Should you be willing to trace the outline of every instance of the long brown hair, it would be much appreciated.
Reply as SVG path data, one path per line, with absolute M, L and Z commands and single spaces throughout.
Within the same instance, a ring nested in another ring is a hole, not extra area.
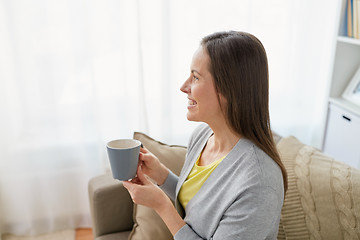
M 285 192 L 287 189 L 287 172 L 281 160 L 275 144 L 270 126 L 269 107 L 269 82 L 268 65 L 266 52 L 261 42 L 254 36 L 245 32 L 240 32 L 231 31 L 227 32 L 218 32 L 207 36 L 202 39 L 201 44 L 207 52 L 210 58 L 210 71 L 213 75 L 216 91 L 226 98 L 227 102 L 224 110 L 229 126 L 237 133 L 252 141 L 278 164 L 282 172 Z

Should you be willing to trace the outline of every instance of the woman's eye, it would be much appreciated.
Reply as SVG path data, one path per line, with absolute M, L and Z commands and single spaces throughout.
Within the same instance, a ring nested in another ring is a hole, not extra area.
M 193 80 L 199 80 L 199 78 L 194 75 L 193 76 Z

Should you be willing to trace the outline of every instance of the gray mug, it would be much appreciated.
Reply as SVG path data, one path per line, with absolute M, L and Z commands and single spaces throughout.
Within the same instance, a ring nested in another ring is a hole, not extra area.
M 137 140 L 131 139 L 121 139 L 117 140 L 114 140 L 107 143 L 107 150 L 111 168 L 113 178 L 122 181 L 128 180 L 134 178 L 136 175 L 140 150 L 141 142 Z

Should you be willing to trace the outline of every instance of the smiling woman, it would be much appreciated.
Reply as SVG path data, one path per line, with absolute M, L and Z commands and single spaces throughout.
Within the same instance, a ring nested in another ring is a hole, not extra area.
M 307 143 L 315 139 L 321 121 L 322 101 L 331 45 L 334 29 L 335 1 L 327 3 L 325 10 L 321 1 L 316 2 L 309 0 L 293 2 L 282 0 L 225 0 L 220 4 L 215 0 L 153 1 L 86 1 L 2 0 L 0 4 L 0 174 L 0 232 L 22 235 L 33 235 L 65 228 L 91 227 L 87 195 L 87 181 L 93 176 L 104 172 L 108 165 L 105 145 L 110 139 L 131 138 L 134 131 L 143 131 L 162 141 L 172 144 L 187 145 L 191 132 L 200 124 L 190 124 L 185 116 L 189 111 L 189 117 L 210 117 L 204 110 L 202 96 L 198 96 L 195 84 L 202 84 L 202 69 L 197 69 L 195 60 L 193 69 L 194 85 L 188 87 L 189 103 L 198 113 L 185 107 L 186 97 L 178 89 L 188 77 L 188 64 L 200 38 L 205 34 L 221 30 L 234 29 L 252 32 L 261 38 L 268 51 L 271 77 L 270 92 L 273 126 L 282 135 L 294 134 Z M 214 100 L 213 106 L 219 107 Z
M 239 239 L 244 236 L 250 239 L 276 239 L 278 231 L 282 206 L 287 188 L 287 173 L 278 153 L 271 133 L 268 106 L 268 66 L 266 52 L 261 42 L 254 36 L 245 32 L 227 31 L 229 32 L 217 32 L 204 37 L 192 60 L 190 76 L 180 89 L 187 94 L 191 103 L 188 107 L 187 119 L 191 121 L 204 122 L 193 133 L 190 139 L 183 168 L 179 176 L 175 175 L 153 154 L 145 148 L 141 148 L 140 161 L 136 177 L 130 181 L 123 181 L 123 186 L 128 190 L 133 202 L 154 209 L 164 222 L 176 240 L 197 239 L 212 239 L 216 240 Z M 147 176 L 153 179 L 158 185 L 154 184 Z M 175 202 L 174 206 L 166 194 Z

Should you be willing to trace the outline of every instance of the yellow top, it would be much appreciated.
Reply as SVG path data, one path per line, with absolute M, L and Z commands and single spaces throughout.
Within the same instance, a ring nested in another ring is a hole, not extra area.
M 195 195 L 200 189 L 203 184 L 219 164 L 225 157 L 225 156 L 214 162 L 208 165 L 204 166 L 200 166 L 198 165 L 201 154 L 200 154 L 197 160 L 187 178 L 183 184 L 179 192 L 178 198 L 184 209 L 185 209 L 188 203 Z

